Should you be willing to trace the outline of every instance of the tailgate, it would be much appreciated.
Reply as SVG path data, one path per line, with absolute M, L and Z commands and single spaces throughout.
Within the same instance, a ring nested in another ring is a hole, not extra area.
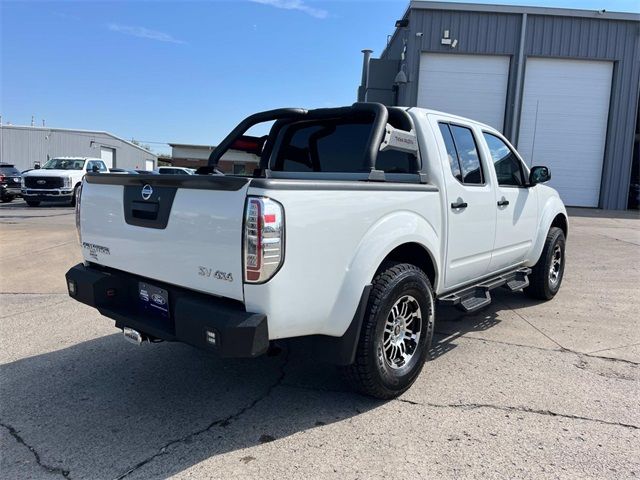
M 189 175 L 179 176 L 98 174 L 88 174 L 85 178 L 81 198 L 80 218 L 83 258 L 88 261 L 134 274 L 207 293 L 239 300 L 243 300 L 242 251 L 242 232 L 244 205 L 249 179 L 236 177 Z

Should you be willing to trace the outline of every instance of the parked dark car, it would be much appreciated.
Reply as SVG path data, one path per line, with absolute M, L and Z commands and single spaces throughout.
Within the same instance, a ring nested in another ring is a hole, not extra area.
M 21 172 L 12 164 L 4 163 L 0 163 L 0 198 L 3 203 L 11 202 L 15 198 L 21 196 Z

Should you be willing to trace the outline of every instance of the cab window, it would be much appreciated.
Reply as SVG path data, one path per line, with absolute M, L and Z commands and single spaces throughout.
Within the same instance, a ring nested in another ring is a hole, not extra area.
M 486 132 L 482 132 L 490 152 L 496 173 L 499 186 L 513 186 L 520 187 L 525 186 L 525 178 L 521 161 L 503 140 L 496 136 Z
M 449 163 L 452 174 L 458 181 L 462 182 L 462 177 L 457 153 L 451 132 L 448 124 L 439 123 L 439 127 L 443 137 L 447 153 Z
M 271 168 L 276 171 L 301 172 L 354 172 L 365 171 L 366 167 L 362 164 L 371 128 L 371 121 L 318 120 L 295 123 L 287 127 L 281 135 L 281 141 L 275 157 L 275 161 Z
M 279 135 L 272 157 L 271 166 L 272 171 L 295 172 L 317 172 L 346 173 L 369 172 L 369 166 L 363 164 L 364 156 L 367 149 L 372 128 L 372 119 L 367 116 L 354 116 L 349 118 L 324 119 L 295 122 L 283 128 Z M 389 173 L 416 173 L 419 168 L 416 155 L 395 150 L 389 150 L 377 153 L 376 169 Z
M 473 133 L 469 128 L 457 125 L 444 123 L 439 123 L 440 130 L 442 134 L 447 152 L 452 175 L 463 184 L 468 185 L 484 185 L 484 177 L 476 143 Z

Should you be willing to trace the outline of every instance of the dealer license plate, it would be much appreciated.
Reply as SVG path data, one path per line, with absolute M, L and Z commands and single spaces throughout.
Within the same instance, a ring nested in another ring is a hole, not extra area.
M 139 304 L 142 310 L 149 314 L 159 316 L 163 318 L 169 318 L 169 296 L 167 291 L 158 287 L 149 284 L 145 282 L 138 282 L 138 292 Z

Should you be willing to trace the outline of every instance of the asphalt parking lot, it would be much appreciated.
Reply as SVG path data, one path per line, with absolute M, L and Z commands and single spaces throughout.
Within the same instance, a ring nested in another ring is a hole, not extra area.
M 315 362 L 303 352 L 285 349 L 280 355 L 252 360 L 223 361 L 185 345 L 165 343 L 137 347 L 125 342 L 110 320 L 67 298 L 63 274 L 80 259 L 71 207 L 28 208 L 20 201 L 0 206 L 1 273 L 0 278 L 0 476 L 7 478 L 226 478 L 494 478 L 636 478 L 640 476 L 640 217 L 630 212 L 572 211 L 564 283 L 559 295 L 549 303 L 532 302 L 521 294 L 495 293 L 493 304 L 481 313 L 466 316 L 451 308 L 439 308 L 432 358 L 411 390 L 398 400 L 383 402 L 353 394 L 333 367 Z

